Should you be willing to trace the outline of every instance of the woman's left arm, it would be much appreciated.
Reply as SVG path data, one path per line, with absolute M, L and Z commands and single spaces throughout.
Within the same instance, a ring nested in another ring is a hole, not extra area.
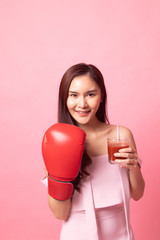
M 117 158 L 118 157 L 124 157 L 127 159 L 123 160 L 116 159 L 116 162 L 119 163 L 122 168 L 128 168 L 129 170 L 130 189 L 131 197 L 135 200 L 137 201 L 138 200 L 143 196 L 145 185 L 144 179 L 142 175 L 140 164 L 138 162 L 138 156 L 135 142 L 132 134 L 130 130 L 122 127 L 121 130 L 122 132 L 123 130 L 123 137 L 127 138 L 130 140 L 130 144 L 129 148 L 124 148 L 120 150 L 118 154 L 115 154 Z
M 139 164 L 135 164 L 137 165 L 133 168 L 130 168 L 130 175 L 129 173 L 130 179 L 130 189 L 131 197 L 135 200 L 137 201 L 138 200 L 141 198 L 142 198 L 144 192 L 145 184 L 141 171 Z

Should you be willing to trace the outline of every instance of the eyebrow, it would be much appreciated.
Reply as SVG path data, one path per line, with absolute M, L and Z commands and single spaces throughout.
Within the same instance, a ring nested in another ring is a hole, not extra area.
M 91 91 L 87 91 L 86 93 L 90 93 L 97 92 L 97 90 L 89 90 Z M 69 93 L 76 93 L 78 92 L 74 91 L 70 90 Z

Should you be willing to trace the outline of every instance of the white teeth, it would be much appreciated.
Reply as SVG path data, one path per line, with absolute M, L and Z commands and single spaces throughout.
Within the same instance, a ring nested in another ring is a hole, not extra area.
M 83 113 L 81 114 L 85 113 L 88 113 L 90 111 L 80 112 L 82 111 L 76 111 L 79 113 Z

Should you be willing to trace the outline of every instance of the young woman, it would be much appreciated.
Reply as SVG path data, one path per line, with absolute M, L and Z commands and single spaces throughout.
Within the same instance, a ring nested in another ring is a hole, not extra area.
M 144 180 L 141 171 L 141 163 L 138 156 L 134 139 L 130 130 L 126 127 L 111 125 L 106 114 L 106 101 L 107 97 L 103 77 L 101 73 L 95 66 L 81 63 L 70 67 L 63 76 L 60 86 L 59 93 L 58 122 L 62 123 L 66 123 L 77 126 L 83 130 L 86 134 L 85 147 L 80 170 L 75 182 L 75 190 L 72 198 L 64 201 L 57 200 L 48 195 L 49 206 L 56 218 L 64 220 L 62 227 L 60 239 L 63 240 L 108 240 L 133 240 L 134 238 L 130 225 L 129 212 L 129 201 L 131 196 L 134 200 L 138 200 L 143 196 L 144 188 Z M 117 157 L 116 164 L 113 165 L 108 162 L 107 142 L 107 138 L 116 137 L 118 128 L 120 138 L 128 138 L 130 142 L 129 148 L 123 148 L 114 155 Z M 119 157 L 125 158 L 120 160 Z

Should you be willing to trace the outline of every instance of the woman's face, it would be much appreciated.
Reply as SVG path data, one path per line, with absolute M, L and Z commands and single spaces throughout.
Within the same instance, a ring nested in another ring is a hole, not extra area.
M 101 100 L 101 91 L 99 87 L 94 80 L 91 79 L 89 75 L 81 75 L 83 76 L 78 76 L 73 79 L 70 85 L 69 92 L 68 91 L 67 106 L 69 111 L 71 115 L 75 120 L 78 124 L 88 124 L 95 120 L 96 118 L 96 113 L 99 107 Z

